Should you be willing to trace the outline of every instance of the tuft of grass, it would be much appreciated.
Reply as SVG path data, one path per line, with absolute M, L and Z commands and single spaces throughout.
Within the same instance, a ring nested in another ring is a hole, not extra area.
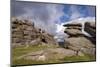
M 95 56 L 93 56 L 85 54 L 84 56 L 76 56 L 66 57 L 62 59 L 63 61 L 68 62 L 76 62 L 89 61 L 95 61 L 96 60 Z
M 23 59 L 20 59 L 13 61 L 13 65 L 29 65 L 33 64 L 31 65 L 42 64 L 49 64 L 56 63 L 60 63 L 60 61 L 58 60 L 52 60 L 40 61 L 36 61 Z
M 91 61 L 95 61 L 95 60 L 94 56 L 86 55 L 84 56 L 75 56 L 69 57 L 65 57 L 62 59 L 57 59 L 59 60 L 55 59 L 57 60 L 53 59 L 55 60 L 51 59 L 53 60 L 40 61 L 36 61 L 23 59 L 14 60 L 13 63 L 15 65 L 29 65 L 42 64 L 48 64 L 61 63 L 74 62 L 78 62 Z
M 16 57 L 20 56 L 24 54 L 26 54 L 30 52 L 33 52 L 45 49 L 50 48 L 55 48 L 57 46 L 47 46 L 40 45 L 36 46 L 28 46 L 30 47 L 22 46 L 14 48 L 12 48 L 12 57 Z

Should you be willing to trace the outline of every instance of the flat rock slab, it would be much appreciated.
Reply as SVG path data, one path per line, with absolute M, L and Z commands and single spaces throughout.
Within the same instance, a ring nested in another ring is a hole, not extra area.
M 49 60 L 58 59 L 62 59 L 67 56 L 75 56 L 76 54 L 76 52 L 72 50 L 68 49 L 60 48 L 48 48 L 50 49 L 45 49 L 40 51 L 32 52 L 25 55 L 19 57 L 18 59 L 24 58 L 24 59 L 38 61 L 42 61 Z
M 84 34 L 80 31 L 81 30 L 76 29 L 65 29 L 65 31 L 64 32 L 71 36 L 79 36 Z
M 81 23 L 73 22 L 72 23 L 64 24 L 63 26 L 67 27 L 72 26 L 77 26 L 81 27 L 83 25 Z

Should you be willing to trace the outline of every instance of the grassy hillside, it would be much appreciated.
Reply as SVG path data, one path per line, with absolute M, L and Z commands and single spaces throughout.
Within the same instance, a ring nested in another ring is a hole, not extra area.
M 18 47 L 16 48 L 12 48 L 12 61 L 13 65 L 21 65 L 34 64 L 43 64 L 54 63 L 58 63 L 69 62 L 73 62 L 86 61 L 95 61 L 95 57 L 93 56 L 87 55 L 81 56 L 77 56 L 65 57 L 62 59 L 53 60 L 39 61 L 28 60 L 21 58 L 23 59 L 16 59 L 19 57 L 28 53 L 29 53 L 42 50 L 50 48 L 54 48 L 54 49 L 59 47 L 55 46 L 46 46 L 40 45 L 42 46 L 30 46 L 26 48 L 26 46 Z

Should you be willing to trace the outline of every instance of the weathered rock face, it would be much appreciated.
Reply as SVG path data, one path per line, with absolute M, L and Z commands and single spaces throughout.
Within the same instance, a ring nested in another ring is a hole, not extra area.
M 86 31 L 92 35 L 92 36 L 96 36 L 96 26 L 95 22 L 86 22 L 85 25 L 85 31 Z
M 87 48 L 91 48 L 95 47 L 94 43 L 93 45 L 92 42 L 84 37 L 76 37 L 78 38 L 74 37 L 72 37 L 67 39 L 67 43 L 71 45 L 69 46 L 77 47 L 78 51 L 79 50 L 83 47 Z
M 86 22 L 85 25 L 85 29 L 84 30 L 90 34 L 91 36 L 92 34 L 92 37 L 96 38 L 96 23 L 94 22 Z
M 74 23 L 69 23 L 62 26 L 68 27 L 72 26 L 73 27 L 82 27 L 81 23 L 73 22 Z
M 72 38 L 68 38 L 67 41 L 68 47 L 67 45 L 68 48 L 76 51 L 80 51 L 86 54 L 90 54 L 94 55 L 95 53 L 95 49 L 94 51 L 95 46 L 91 41 L 84 37 L 70 37 Z
M 52 44 L 53 45 L 57 44 L 53 38 L 53 36 L 40 29 L 35 28 L 35 27 L 34 23 L 31 22 L 27 20 L 20 20 L 15 18 L 14 20 L 13 18 L 11 24 L 12 22 L 12 44 L 13 46 L 16 45 L 14 46 L 18 45 L 16 46 L 21 45 L 35 45 L 45 43 L 51 45 Z
M 85 53 L 86 54 L 95 55 L 95 45 L 92 41 L 92 36 L 91 38 L 84 35 L 81 30 L 82 29 L 82 25 L 78 23 L 71 23 L 73 24 L 69 23 L 71 24 L 66 24 L 64 25 L 66 28 L 64 32 L 69 35 L 69 38 L 66 39 L 66 42 L 65 47 L 69 49 L 71 49 L 75 51 L 77 51 L 77 55 L 81 56 Z M 90 28 L 88 25 L 90 24 L 86 23 L 85 26 L 85 30 L 86 28 L 90 34 L 91 33 L 93 32 L 89 32 L 89 31 L 92 27 L 95 31 L 95 25 L 93 24 L 92 23 Z M 95 36 L 95 33 L 92 35 Z M 88 26 L 88 27 L 87 28 L 87 26 Z

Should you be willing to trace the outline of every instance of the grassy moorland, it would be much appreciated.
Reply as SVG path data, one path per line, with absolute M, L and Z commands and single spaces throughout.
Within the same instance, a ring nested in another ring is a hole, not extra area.
M 22 58 L 23 59 L 16 59 L 19 57 L 28 53 L 29 53 L 42 50 L 50 48 L 59 48 L 56 46 L 30 46 L 26 48 L 26 46 L 24 46 L 20 47 L 12 48 L 12 64 L 15 65 L 22 65 L 35 64 L 44 64 L 55 63 L 59 63 L 70 62 L 74 62 L 87 61 L 95 61 L 95 57 L 94 56 L 86 55 L 82 56 L 78 56 L 64 57 L 63 59 L 55 60 L 56 59 L 52 60 L 40 61 L 27 60 Z

